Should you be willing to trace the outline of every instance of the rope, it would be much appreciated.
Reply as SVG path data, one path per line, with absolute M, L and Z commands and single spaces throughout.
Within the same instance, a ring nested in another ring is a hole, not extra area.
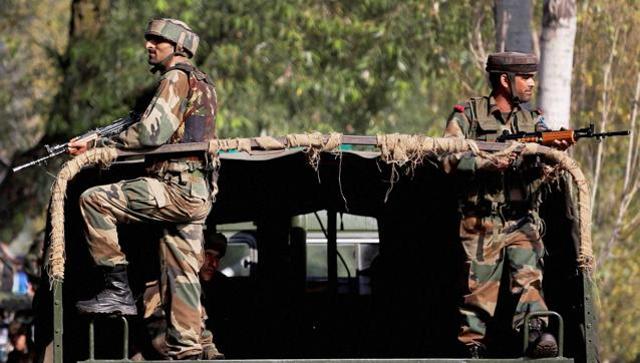
M 325 143 L 323 134 L 316 132 L 309 134 L 292 134 L 286 135 L 287 144 L 289 148 L 296 147 L 303 147 L 303 151 L 306 153 L 308 161 L 315 171 L 319 173 L 319 164 L 322 152 L 333 152 L 338 149 L 342 142 L 342 134 L 333 132 L 329 136 Z
M 380 150 L 381 159 L 392 166 L 392 181 L 387 196 L 399 176 L 396 168 L 408 164 L 413 168 L 421 163 L 425 157 L 434 158 L 446 154 L 464 152 L 471 152 L 477 156 L 489 160 L 513 156 L 518 153 L 526 155 L 541 155 L 570 174 L 578 190 L 578 204 L 580 239 L 578 262 L 580 268 L 590 274 L 596 266 L 592 250 L 589 188 L 587 180 L 576 161 L 563 152 L 536 144 L 511 143 L 504 150 L 493 153 L 481 151 L 474 140 L 454 138 L 434 138 L 418 135 L 387 134 L 377 136 L 377 145 Z M 83 167 L 97 165 L 108 167 L 118 156 L 115 148 L 96 148 L 88 151 L 66 162 L 53 183 L 50 209 L 51 225 L 51 244 L 48 252 L 47 271 L 51 282 L 64 280 L 64 202 L 66 195 L 67 184 Z M 320 133 L 312 134 L 292 134 L 285 136 L 289 147 L 304 147 L 310 163 L 317 172 L 320 152 L 336 152 L 342 142 L 342 133 L 331 133 L 326 142 Z M 218 151 L 237 150 L 247 152 L 251 152 L 251 140 L 244 138 L 210 140 L 208 150 L 215 164 L 219 164 Z M 267 150 L 284 149 L 288 147 L 271 137 L 261 137 L 255 139 L 259 146 Z M 213 185 L 214 196 L 217 191 L 217 185 Z
M 218 139 L 210 140 L 208 150 L 211 155 L 217 155 L 219 151 L 223 151 L 236 150 L 240 152 L 244 152 L 251 153 L 251 140 L 247 138 L 235 138 L 233 139 Z
M 595 268 L 595 261 L 593 251 L 591 231 L 591 205 L 588 181 L 576 161 L 567 154 L 558 150 L 542 146 L 538 144 L 529 143 L 524 146 L 523 155 L 542 155 L 551 161 L 557 164 L 561 169 L 565 170 L 571 175 L 578 190 L 578 203 L 580 242 L 578 260 L 579 267 L 590 274 Z
M 396 167 L 411 163 L 415 165 L 422 162 L 423 157 L 434 157 L 444 154 L 464 152 L 470 151 L 478 157 L 493 161 L 499 158 L 512 157 L 519 153 L 526 155 L 540 155 L 570 174 L 578 190 L 578 203 L 580 242 L 577 261 L 580 269 L 591 274 L 595 267 L 591 235 L 591 209 L 588 182 L 576 161 L 566 153 L 534 143 L 511 143 L 504 149 L 498 152 L 492 153 L 481 151 L 473 140 L 454 138 L 434 138 L 418 135 L 410 135 L 391 134 L 377 136 L 377 144 L 381 151 L 381 159 L 392 166 L 391 186 L 387 192 L 387 196 L 398 177 Z
M 255 138 L 256 143 L 263 149 L 266 150 L 275 150 L 284 149 L 285 145 L 280 142 L 276 139 L 272 137 L 268 136 L 262 136 L 264 137 L 259 137 Z
M 79 171 L 86 166 L 100 165 L 107 168 L 117 157 L 117 152 L 115 148 L 96 148 L 88 151 L 66 162 L 58 174 L 52 188 L 52 194 L 50 207 L 51 229 L 50 239 L 51 241 L 48 252 L 48 258 L 46 262 L 46 268 L 52 287 L 55 280 L 61 282 L 64 278 L 65 245 L 64 212 L 64 205 L 68 181 L 74 178 Z
M 320 148 L 324 145 L 323 139 L 323 135 L 317 132 L 316 133 L 306 134 L 292 134 L 286 135 L 287 144 L 291 147 L 307 147 Z

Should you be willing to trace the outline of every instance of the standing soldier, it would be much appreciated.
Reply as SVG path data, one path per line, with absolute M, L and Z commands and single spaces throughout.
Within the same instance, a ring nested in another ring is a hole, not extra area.
M 167 159 L 146 158 L 148 176 L 87 189 L 80 197 L 80 209 L 85 222 L 85 233 L 91 255 L 104 274 L 105 288 L 92 299 L 76 302 L 80 313 L 120 313 L 126 315 L 137 314 L 127 276 L 127 261 L 119 245 L 116 225 L 120 223 L 158 222 L 163 224 L 164 232 L 160 245 L 161 269 L 161 288 L 168 329 L 166 334 L 167 354 L 169 359 L 197 359 L 203 350 L 200 343 L 201 327 L 201 290 L 198 274 L 203 261 L 203 225 L 212 203 L 212 185 L 216 176 L 205 154 Z M 216 92 L 209 78 L 189 62 L 197 50 L 199 38 L 184 22 L 172 19 L 154 19 L 149 22 L 145 34 L 148 61 L 161 75 L 154 97 L 139 120 L 115 138 L 97 140 L 97 146 L 114 146 L 125 149 L 137 149 L 177 143 L 208 141 L 215 138 L 215 120 L 217 108 Z M 72 142 L 69 146 L 71 155 L 78 155 L 90 147 L 87 142 Z
M 485 161 L 469 153 L 451 155 L 445 162 L 445 171 L 455 170 L 458 174 L 474 178 L 465 184 L 460 206 L 462 217 L 460 228 L 461 241 L 467 256 L 468 278 L 468 292 L 461 307 L 462 323 L 458 338 L 468 349 L 471 357 L 480 358 L 485 350 L 486 323 L 494 316 L 503 270 L 506 264 L 510 277 L 510 291 L 518 300 L 513 319 L 513 329 L 521 332 L 525 314 L 532 312 L 548 310 L 543 297 L 541 261 L 545 250 L 541 237 L 541 220 L 537 214 L 540 168 L 524 162 L 519 169 L 509 168 L 510 160 Z M 493 141 L 502 133 L 530 132 L 547 130 L 544 120 L 539 111 L 530 111 L 522 104 L 529 101 L 533 94 L 538 63 L 535 55 L 512 52 L 503 52 L 489 55 L 486 66 L 492 91 L 490 96 L 472 98 L 462 105 L 457 105 L 448 120 L 444 136 Z M 547 318 L 532 318 L 528 327 L 530 336 L 529 353 L 532 357 L 548 357 L 557 355 L 558 349 L 555 339 L 551 334 L 544 332 L 547 324 Z M 569 146 L 565 143 L 556 143 L 556 147 L 563 149 Z

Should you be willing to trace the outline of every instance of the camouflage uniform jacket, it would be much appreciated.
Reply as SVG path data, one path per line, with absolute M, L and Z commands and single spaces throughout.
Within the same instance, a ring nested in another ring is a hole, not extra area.
M 466 214 L 490 214 L 506 204 L 513 208 L 521 210 L 535 209 L 534 204 L 539 186 L 540 169 L 532 162 L 522 163 L 522 167 L 516 172 L 511 169 L 501 173 L 491 172 L 484 172 L 478 168 L 476 158 L 472 155 L 466 153 L 457 155 L 458 160 L 454 161 L 458 172 L 469 174 L 473 179 L 465 185 L 466 193 L 465 197 L 461 204 L 462 211 Z M 483 141 L 494 141 L 497 137 L 505 132 L 509 133 L 541 131 L 547 129 L 542 115 L 538 110 L 532 111 L 521 106 L 517 108 L 509 115 L 502 114 L 496 104 L 495 99 L 491 96 L 471 98 L 462 105 L 456 105 L 447 122 L 445 137 L 457 137 L 473 139 Z
M 493 141 L 505 131 L 509 133 L 541 131 L 547 129 L 544 119 L 539 110 L 529 110 L 522 106 L 518 107 L 508 119 L 505 118 L 497 107 L 496 102 L 493 96 L 485 96 L 471 98 L 462 105 L 456 105 L 452 113 L 447 122 L 448 126 L 452 120 L 456 122 L 462 131 L 464 135 L 456 135 L 448 134 L 444 137 L 458 136 L 466 138 L 484 141 Z
M 125 149 L 136 149 L 159 146 L 165 144 L 208 141 L 215 138 L 215 120 L 217 113 L 217 95 L 213 84 L 204 73 L 188 63 L 179 63 L 164 72 L 161 76 L 154 97 L 139 120 L 116 137 L 100 140 L 99 145 L 112 145 Z M 191 195 L 208 198 L 209 194 L 206 178 L 206 161 L 199 157 L 186 157 L 167 160 L 151 160 L 148 172 L 162 179 L 168 179 L 167 174 L 172 172 L 178 184 L 189 186 Z

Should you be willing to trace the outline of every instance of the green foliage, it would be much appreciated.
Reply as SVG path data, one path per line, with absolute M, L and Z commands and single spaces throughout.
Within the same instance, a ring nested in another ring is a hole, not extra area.
M 189 24 L 203 39 L 195 61 L 216 83 L 220 104 L 218 127 L 220 137 L 249 136 L 318 130 L 352 133 L 406 132 L 439 135 L 453 103 L 487 91 L 484 73 L 469 45 L 477 23 L 487 51 L 491 50 L 494 37 L 491 2 L 431 0 L 355 0 L 351 1 L 253 0 L 155 0 L 136 2 L 121 0 L 86 0 L 64 1 L 6 0 L 0 11 L 0 70 L 11 69 L 10 76 L 0 79 L 0 109 L 6 117 L 18 104 L 25 107 L 24 120 L 36 115 L 39 123 L 7 123 L 13 116 L 0 120 L 0 158 L 11 159 L 16 150 L 27 150 L 38 141 L 20 141 L 11 146 L 6 135 L 37 135 L 33 130 L 46 129 L 45 142 L 60 142 L 125 114 L 154 83 L 144 52 L 143 32 L 148 19 L 159 16 L 180 18 Z M 578 28 L 574 61 L 572 119 L 576 127 L 600 120 L 603 107 L 603 65 L 614 54 L 611 83 L 608 90 L 610 129 L 629 128 L 635 82 L 639 72 L 640 39 L 636 24 L 640 24 L 640 3 L 627 0 L 594 0 L 578 4 Z M 631 361 L 640 354 L 637 308 L 628 301 L 640 301 L 639 277 L 640 244 L 634 243 L 639 233 L 632 220 L 640 211 L 635 200 L 623 221 L 620 242 L 611 249 L 611 257 L 600 266 L 597 275 L 601 291 L 601 339 L 603 359 Z M 4 182 L 0 191 L 0 238 L 11 239 L 17 235 L 26 219 L 44 215 L 50 179 L 42 170 L 33 170 Z M 608 186 L 606 192 L 600 192 L 594 209 L 594 243 L 597 256 L 607 250 L 621 198 L 623 171 L 629 141 L 605 142 L 605 167 L 600 184 Z M 573 151 L 588 176 L 593 174 L 596 146 L 585 141 Z M 92 10 L 96 20 L 70 19 L 72 4 Z M 539 30 L 542 0 L 534 2 L 534 23 Z M 617 33 L 616 47 L 611 46 Z
M 622 220 L 619 238 L 611 244 L 621 200 L 630 193 L 623 190 L 623 184 L 626 160 L 631 138 L 604 142 L 603 169 L 593 215 L 593 235 L 595 254 L 602 262 L 597 271 L 597 275 L 600 292 L 600 345 L 602 358 L 614 361 L 635 361 L 640 355 L 640 326 L 636 323 L 639 318 L 637 304 L 640 299 L 640 261 L 640 246 L 637 242 L 640 235 L 634 218 L 640 213 L 640 207 L 636 198 L 630 205 L 627 213 Z M 604 106 L 608 106 L 607 129 L 630 129 L 634 93 L 640 70 L 637 56 L 640 52 L 640 38 L 635 25 L 640 22 L 640 3 L 620 0 L 597 1 L 578 5 L 578 31 L 576 40 L 574 65 L 572 119 L 575 127 L 586 125 L 591 122 L 598 124 L 602 118 Z M 581 163 L 586 175 L 593 174 L 597 143 L 583 143 L 576 148 L 576 157 Z M 609 86 L 604 88 L 605 67 L 611 58 L 612 62 Z M 635 163 L 636 172 L 632 176 L 632 182 L 638 178 L 638 164 Z M 621 6 L 626 11 L 620 12 Z
M 20 122 L 8 124 L 15 135 L 34 135 L 32 141 L 19 143 L 7 153 L 4 145 L 0 158 L 11 160 L 15 152 L 32 149 L 45 132 L 41 144 L 62 142 L 91 128 L 108 123 L 130 110 L 155 83 L 146 63 L 143 34 L 147 21 L 153 17 L 175 17 L 186 21 L 203 38 L 195 61 L 216 82 L 220 103 L 218 125 L 220 137 L 248 136 L 317 130 L 325 132 L 333 130 L 349 133 L 408 132 L 438 135 L 452 103 L 484 90 L 483 72 L 476 67 L 468 48 L 468 39 L 474 14 L 471 1 L 411 0 L 401 2 L 378 0 L 339 1 L 263 0 L 220 1 L 190 0 L 132 2 L 121 0 L 87 0 L 59 1 L 11 0 L 10 6 L 3 8 L 0 17 L 1 40 L 12 64 L 23 67 L 0 91 L 0 100 L 8 101 L 23 93 L 30 113 L 35 114 L 40 133 L 36 134 Z M 44 215 L 49 178 L 39 170 L 43 178 L 27 188 L 12 188 L 36 180 L 26 173 L 8 177 L 0 189 L 2 220 L 0 224 L 7 239 L 20 233 L 22 218 Z M 485 39 L 494 31 L 487 22 L 483 28 Z M 29 95 L 47 95 L 42 102 Z M 463 94 L 459 79 L 467 85 Z M 19 161 L 27 161 L 35 155 L 27 155 Z
M 295 0 L 277 1 L 219 1 L 214 4 L 208 1 L 182 0 L 170 2 L 135 3 L 114 0 L 107 20 L 95 37 L 77 37 L 69 53 L 70 66 L 66 76 L 73 84 L 64 99 L 70 100 L 59 114 L 54 114 L 48 130 L 69 136 L 96 124 L 102 124 L 122 114 L 152 81 L 145 69 L 142 35 L 146 20 L 154 16 L 169 16 L 186 20 L 203 39 L 195 61 L 216 81 L 220 100 L 219 133 L 222 137 L 249 136 L 261 133 L 278 134 L 295 131 L 336 130 L 352 133 L 399 131 L 438 134 L 449 106 L 467 95 L 460 95 L 460 86 L 456 79 L 442 77 L 453 69 L 480 93 L 484 87 L 483 73 L 475 67 L 467 45 L 470 28 L 459 24 L 472 24 L 468 0 L 455 5 L 441 1 L 389 1 L 311 2 Z
M 0 241 L 11 241 L 23 230 L 27 234 L 41 228 L 46 204 L 49 197 L 48 187 L 50 178 L 46 173 L 35 174 L 28 172 L 19 177 L 13 177 L 7 169 L 18 154 L 35 146 L 44 135 L 45 125 L 61 80 L 61 74 L 55 54 L 64 50 L 68 31 L 68 22 L 69 3 L 53 0 L 34 1 L 24 0 L 8 0 L 3 2 L 0 11 L 0 186 Z M 28 223 L 35 218 L 39 223 Z M 12 179 L 14 183 L 9 183 L 6 179 Z

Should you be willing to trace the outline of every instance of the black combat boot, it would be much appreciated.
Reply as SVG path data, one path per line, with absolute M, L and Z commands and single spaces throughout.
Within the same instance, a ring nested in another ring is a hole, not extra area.
M 557 357 L 559 352 L 558 346 L 555 337 L 551 334 L 543 331 L 545 324 L 540 318 L 533 318 L 529 320 L 528 356 L 535 359 L 542 358 Z
M 136 315 L 137 311 L 131 290 L 129 286 L 126 268 L 126 265 L 117 265 L 113 268 L 107 267 L 104 268 L 104 286 L 103 290 L 91 299 L 77 302 L 76 307 L 80 313 L 93 314 L 99 313 L 104 314 Z

